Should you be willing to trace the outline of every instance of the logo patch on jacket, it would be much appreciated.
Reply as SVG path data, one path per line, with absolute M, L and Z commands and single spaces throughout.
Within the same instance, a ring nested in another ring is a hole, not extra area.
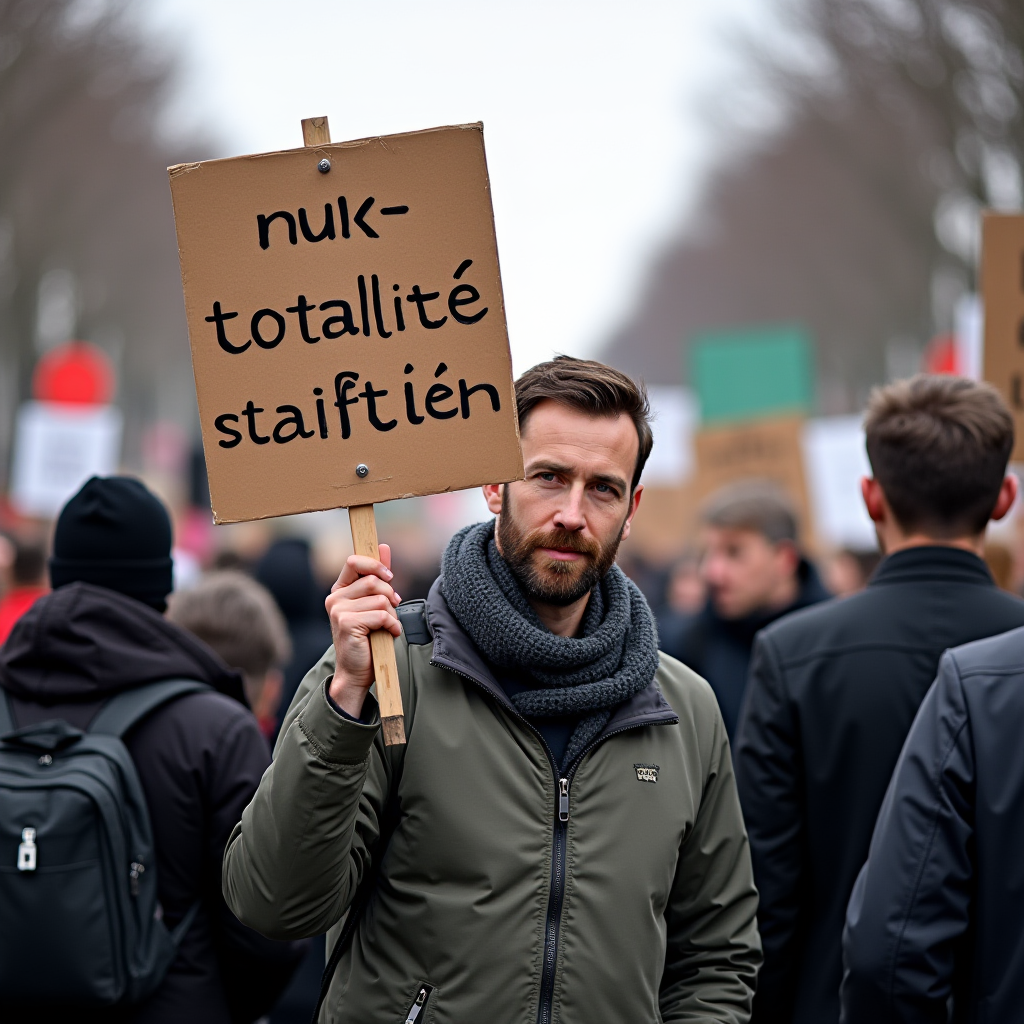
M 638 781 L 652 783 L 656 783 L 658 779 L 659 766 L 648 764 L 634 764 Z

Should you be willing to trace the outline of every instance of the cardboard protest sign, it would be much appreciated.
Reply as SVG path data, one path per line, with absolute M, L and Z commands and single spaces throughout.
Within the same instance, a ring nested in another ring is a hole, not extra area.
M 672 560 L 699 538 L 701 506 L 720 488 L 747 479 L 771 480 L 781 486 L 795 503 L 801 522 L 802 542 L 812 548 L 816 533 L 808 489 L 805 462 L 807 422 L 799 416 L 748 421 L 703 429 L 695 433 L 696 473 L 676 486 L 645 485 L 640 514 L 634 519 L 629 539 L 624 544 L 624 553 L 637 554 L 653 562 Z
M 800 417 L 782 417 L 774 419 L 758 420 L 701 430 L 695 436 L 698 469 L 694 487 L 697 502 L 703 502 L 720 488 L 744 479 L 754 478 L 772 481 L 782 487 L 796 504 L 801 523 L 803 539 L 809 546 L 813 542 L 813 523 L 806 482 L 802 437 L 805 421 Z
M 981 279 L 984 314 L 984 378 L 994 384 L 1002 394 L 1014 416 L 1016 432 L 1016 439 L 1012 459 L 1018 461 L 1024 459 L 1024 302 L 1024 215 L 990 214 L 983 218 Z
M 215 520 L 222 523 L 375 502 L 521 478 L 522 471 L 508 343 L 481 124 L 472 124 L 253 156 L 178 165 L 169 170 L 198 400 Z

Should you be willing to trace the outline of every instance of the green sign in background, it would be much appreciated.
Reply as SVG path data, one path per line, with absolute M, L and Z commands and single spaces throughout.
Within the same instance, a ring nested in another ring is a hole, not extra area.
M 699 398 L 702 422 L 706 424 L 743 421 L 776 415 L 809 413 L 813 406 L 813 364 L 811 346 L 806 333 L 798 326 L 779 326 L 704 333 L 694 338 L 689 348 L 690 378 Z

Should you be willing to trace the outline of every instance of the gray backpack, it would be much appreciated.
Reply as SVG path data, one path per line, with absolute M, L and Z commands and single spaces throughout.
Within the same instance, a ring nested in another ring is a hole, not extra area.
M 177 953 L 177 947 L 199 910 L 197 902 L 171 932 L 163 923 L 159 905 L 153 837 L 144 794 L 135 766 L 121 737 L 145 716 L 178 696 L 210 689 L 203 682 L 172 679 L 120 693 L 103 704 L 86 733 L 58 718 L 14 731 L 6 695 L 0 695 L 0 1006 L 85 1008 L 137 1003 L 155 991 Z

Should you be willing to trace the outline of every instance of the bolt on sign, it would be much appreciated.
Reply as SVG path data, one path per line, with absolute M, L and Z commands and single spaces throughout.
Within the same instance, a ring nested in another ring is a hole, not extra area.
M 1024 459 L 1024 215 L 986 213 L 983 219 L 981 276 L 984 313 L 984 378 L 996 386 L 1006 401 L 1014 417 L 1016 438 L 1012 460 L 1017 461 Z
M 325 129 L 322 143 L 302 149 L 172 166 L 169 171 L 195 379 L 215 522 L 224 523 L 376 502 L 522 478 L 522 470 L 508 342 L 481 123 L 332 144 Z

